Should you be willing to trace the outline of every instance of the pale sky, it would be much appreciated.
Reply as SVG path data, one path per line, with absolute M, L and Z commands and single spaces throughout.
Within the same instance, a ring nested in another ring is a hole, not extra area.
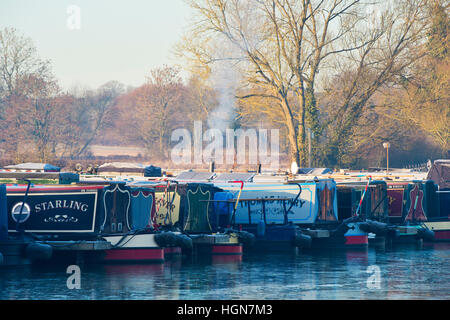
M 0 0 L 0 27 L 14 27 L 23 34 L 32 39 L 40 57 L 51 60 L 53 71 L 63 89 L 78 85 L 94 88 L 110 80 L 118 80 L 126 85 L 138 86 L 142 84 L 152 68 L 166 64 L 173 65 L 177 62 L 171 51 L 180 38 L 187 25 L 190 11 L 183 0 Z M 66 12 L 72 4 L 80 9 L 80 29 L 69 29 L 68 23 L 74 26 L 73 11 Z

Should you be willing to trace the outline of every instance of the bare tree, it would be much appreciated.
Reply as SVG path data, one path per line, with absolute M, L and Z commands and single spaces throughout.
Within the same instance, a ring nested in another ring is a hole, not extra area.
M 115 116 L 114 107 L 117 99 L 124 91 L 123 85 L 116 81 L 109 81 L 94 91 L 90 90 L 86 90 L 77 96 L 68 99 L 71 101 L 67 103 L 66 110 L 64 114 L 64 121 L 61 122 L 60 129 L 60 145 L 62 145 L 62 154 L 73 159 L 84 155 L 88 150 L 88 148 L 98 135 L 109 125 L 111 125 Z
M 358 127 L 358 123 L 367 108 L 373 106 L 371 99 L 376 92 L 387 86 L 395 86 L 399 77 L 409 72 L 411 65 L 425 53 L 419 48 L 423 41 L 427 23 L 425 10 L 426 1 L 416 0 L 393 1 L 392 7 L 387 7 L 382 14 L 377 27 L 373 29 L 374 36 L 370 42 L 356 51 L 342 52 L 335 61 L 334 68 L 336 77 L 333 77 L 326 88 L 326 94 L 332 97 L 326 109 L 328 116 L 327 140 L 324 152 L 324 162 L 329 165 L 345 165 L 344 157 L 347 153 L 352 151 L 352 138 Z M 359 41 L 352 36 L 347 41 Z
M 413 128 L 421 130 L 424 135 L 428 135 L 439 146 L 442 155 L 446 155 L 450 147 L 450 30 L 450 21 L 448 13 L 448 3 L 446 8 L 445 1 L 435 0 L 429 2 L 427 7 L 430 17 L 426 40 L 418 49 L 426 54 L 414 63 L 407 74 L 400 77 L 397 87 L 384 90 L 384 112 L 395 109 L 399 111 L 395 114 L 389 114 L 399 122 L 406 122 Z
M 364 17 L 359 1 L 336 0 L 332 1 L 254 0 L 249 1 L 233 0 L 193 0 L 189 3 L 199 16 L 195 22 L 190 35 L 185 37 L 185 43 L 182 49 L 188 59 L 196 61 L 199 65 L 212 64 L 225 59 L 236 61 L 236 66 L 244 77 L 243 85 L 238 95 L 240 99 L 256 99 L 260 102 L 246 104 L 253 107 L 252 112 L 259 111 L 271 116 L 272 120 L 281 123 L 287 130 L 291 153 L 291 159 L 298 162 L 303 160 L 306 143 L 305 132 L 307 125 L 320 134 L 318 110 L 315 99 L 315 85 L 320 67 L 328 59 L 339 53 L 353 51 L 368 45 L 373 39 L 360 37 L 359 41 L 351 42 L 342 41 L 355 31 L 355 27 Z M 215 50 L 213 43 L 221 42 L 234 47 L 237 54 L 224 56 L 222 51 Z
M 36 49 L 30 39 L 23 36 L 15 28 L 5 28 L 0 31 L 0 96 L 9 96 L 13 95 L 18 96 L 25 95 L 30 92 L 27 89 L 28 82 L 26 78 L 30 76 L 37 77 L 46 80 L 52 79 L 53 77 L 50 71 L 50 62 L 47 60 L 43 60 L 38 57 Z
M 34 46 L 31 40 L 25 37 L 13 28 L 5 28 L 0 31 L 0 142 L 4 150 L 7 150 L 9 154 L 15 154 L 16 158 L 18 157 L 18 145 L 22 144 L 32 137 L 37 138 L 36 131 L 37 119 L 33 118 L 31 110 L 34 105 L 36 111 L 40 111 L 39 104 L 45 100 L 49 101 L 58 91 L 50 69 L 50 65 L 49 61 L 40 59 Z
M 144 143 L 147 149 L 151 150 L 156 140 L 159 154 L 164 157 L 168 156 L 168 137 L 176 109 L 182 96 L 182 92 L 183 88 L 178 69 L 173 67 L 166 66 L 152 70 L 146 84 L 136 90 L 135 94 L 136 110 L 134 121 L 139 137 Z

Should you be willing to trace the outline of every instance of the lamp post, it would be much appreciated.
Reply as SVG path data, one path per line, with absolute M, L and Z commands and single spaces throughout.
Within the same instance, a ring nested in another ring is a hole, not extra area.
M 387 162 L 386 175 L 388 174 L 389 166 L 389 151 L 390 143 L 386 142 L 382 144 L 384 145 L 383 146 L 387 151 Z

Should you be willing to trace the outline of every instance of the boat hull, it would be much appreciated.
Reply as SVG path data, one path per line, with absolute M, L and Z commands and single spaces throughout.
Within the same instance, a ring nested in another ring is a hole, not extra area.
M 182 255 L 182 248 L 178 247 L 165 247 L 164 250 L 164 257 L 167 258 L 171 257 L 178 256 Z
M 17 241 L 7 240 L 9 241 L 4 241 L 0 242 L 0 253 L 2 257 L 1 261 L 0 266 L 9 266 L 30 265 L 32 262 L 32 260 L 26 257 L 24 253 L 28 244 L 27 242 Z
M 108 263 L 151 263 L 149 262 L 160 263 L 164 262 L 165 255 L 164 248 L 157 245 L 155 241 L 155 234 L 139 234 L 137 235 L 121 235 L 105 236 L 104 239 L 112 244 L 113 248 L 105 251 L 103 262 Z
M 237 236 L 233 234 L 224 234 L 218 233 L 216 234 L 205 234 L 191 235 L 193 241 L 193 245 L 194 253 L 198 256 L 202 255 L 206 256 L 217 255 L 243 255 L 243 245 L 239 241 Z
M 195 244 L 196 252 L 199 255 L 242 255 L 243 253 L 243 248 L 242 244 L 236 243 L 232 244 Z
M 160 263 L 164 262 L 165 255 L 164 254 L 164 248 L 117 248 L 113 249 L 107 250 L 106 249 L 105 254 L 103 261 L 110 263 L 144 263 L 142 262 Z
M 446 220 L 448 221 L 442 221 L 426 222 L 424 223 L 426 227 L 434 232 L 434 242 L 450 242 L 450 221 Z
M 334 249 L 332 250 L 339 249 L 345 250 L 350 249 L 362 249 L 364 250 L 368 248 L 368 235 L 357 235 L 355 236 L 343 236 L 323 238 L 319 238 L 313 239 L 312 244 L 312 249 Z

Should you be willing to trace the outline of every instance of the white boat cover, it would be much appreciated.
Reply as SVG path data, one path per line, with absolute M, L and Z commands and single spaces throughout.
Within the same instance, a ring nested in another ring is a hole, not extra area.
M 13 170 L 29 170 L 47 172 L 59 172 L 60 168 L 56 166 L 50 164 L 42 163 L 34 163 L 28 162 L 30 163 L 24 163 L 13 165 L 9 165 L 4 167 L 4 169 Z
M 432 180 L 437 184 L 438 184 L 440 189 L 450 189 L 450 159 L 443 159 L 439 160 L 435 160 L 429 172 L 428 173 L 427 178 L 428 180 Z

